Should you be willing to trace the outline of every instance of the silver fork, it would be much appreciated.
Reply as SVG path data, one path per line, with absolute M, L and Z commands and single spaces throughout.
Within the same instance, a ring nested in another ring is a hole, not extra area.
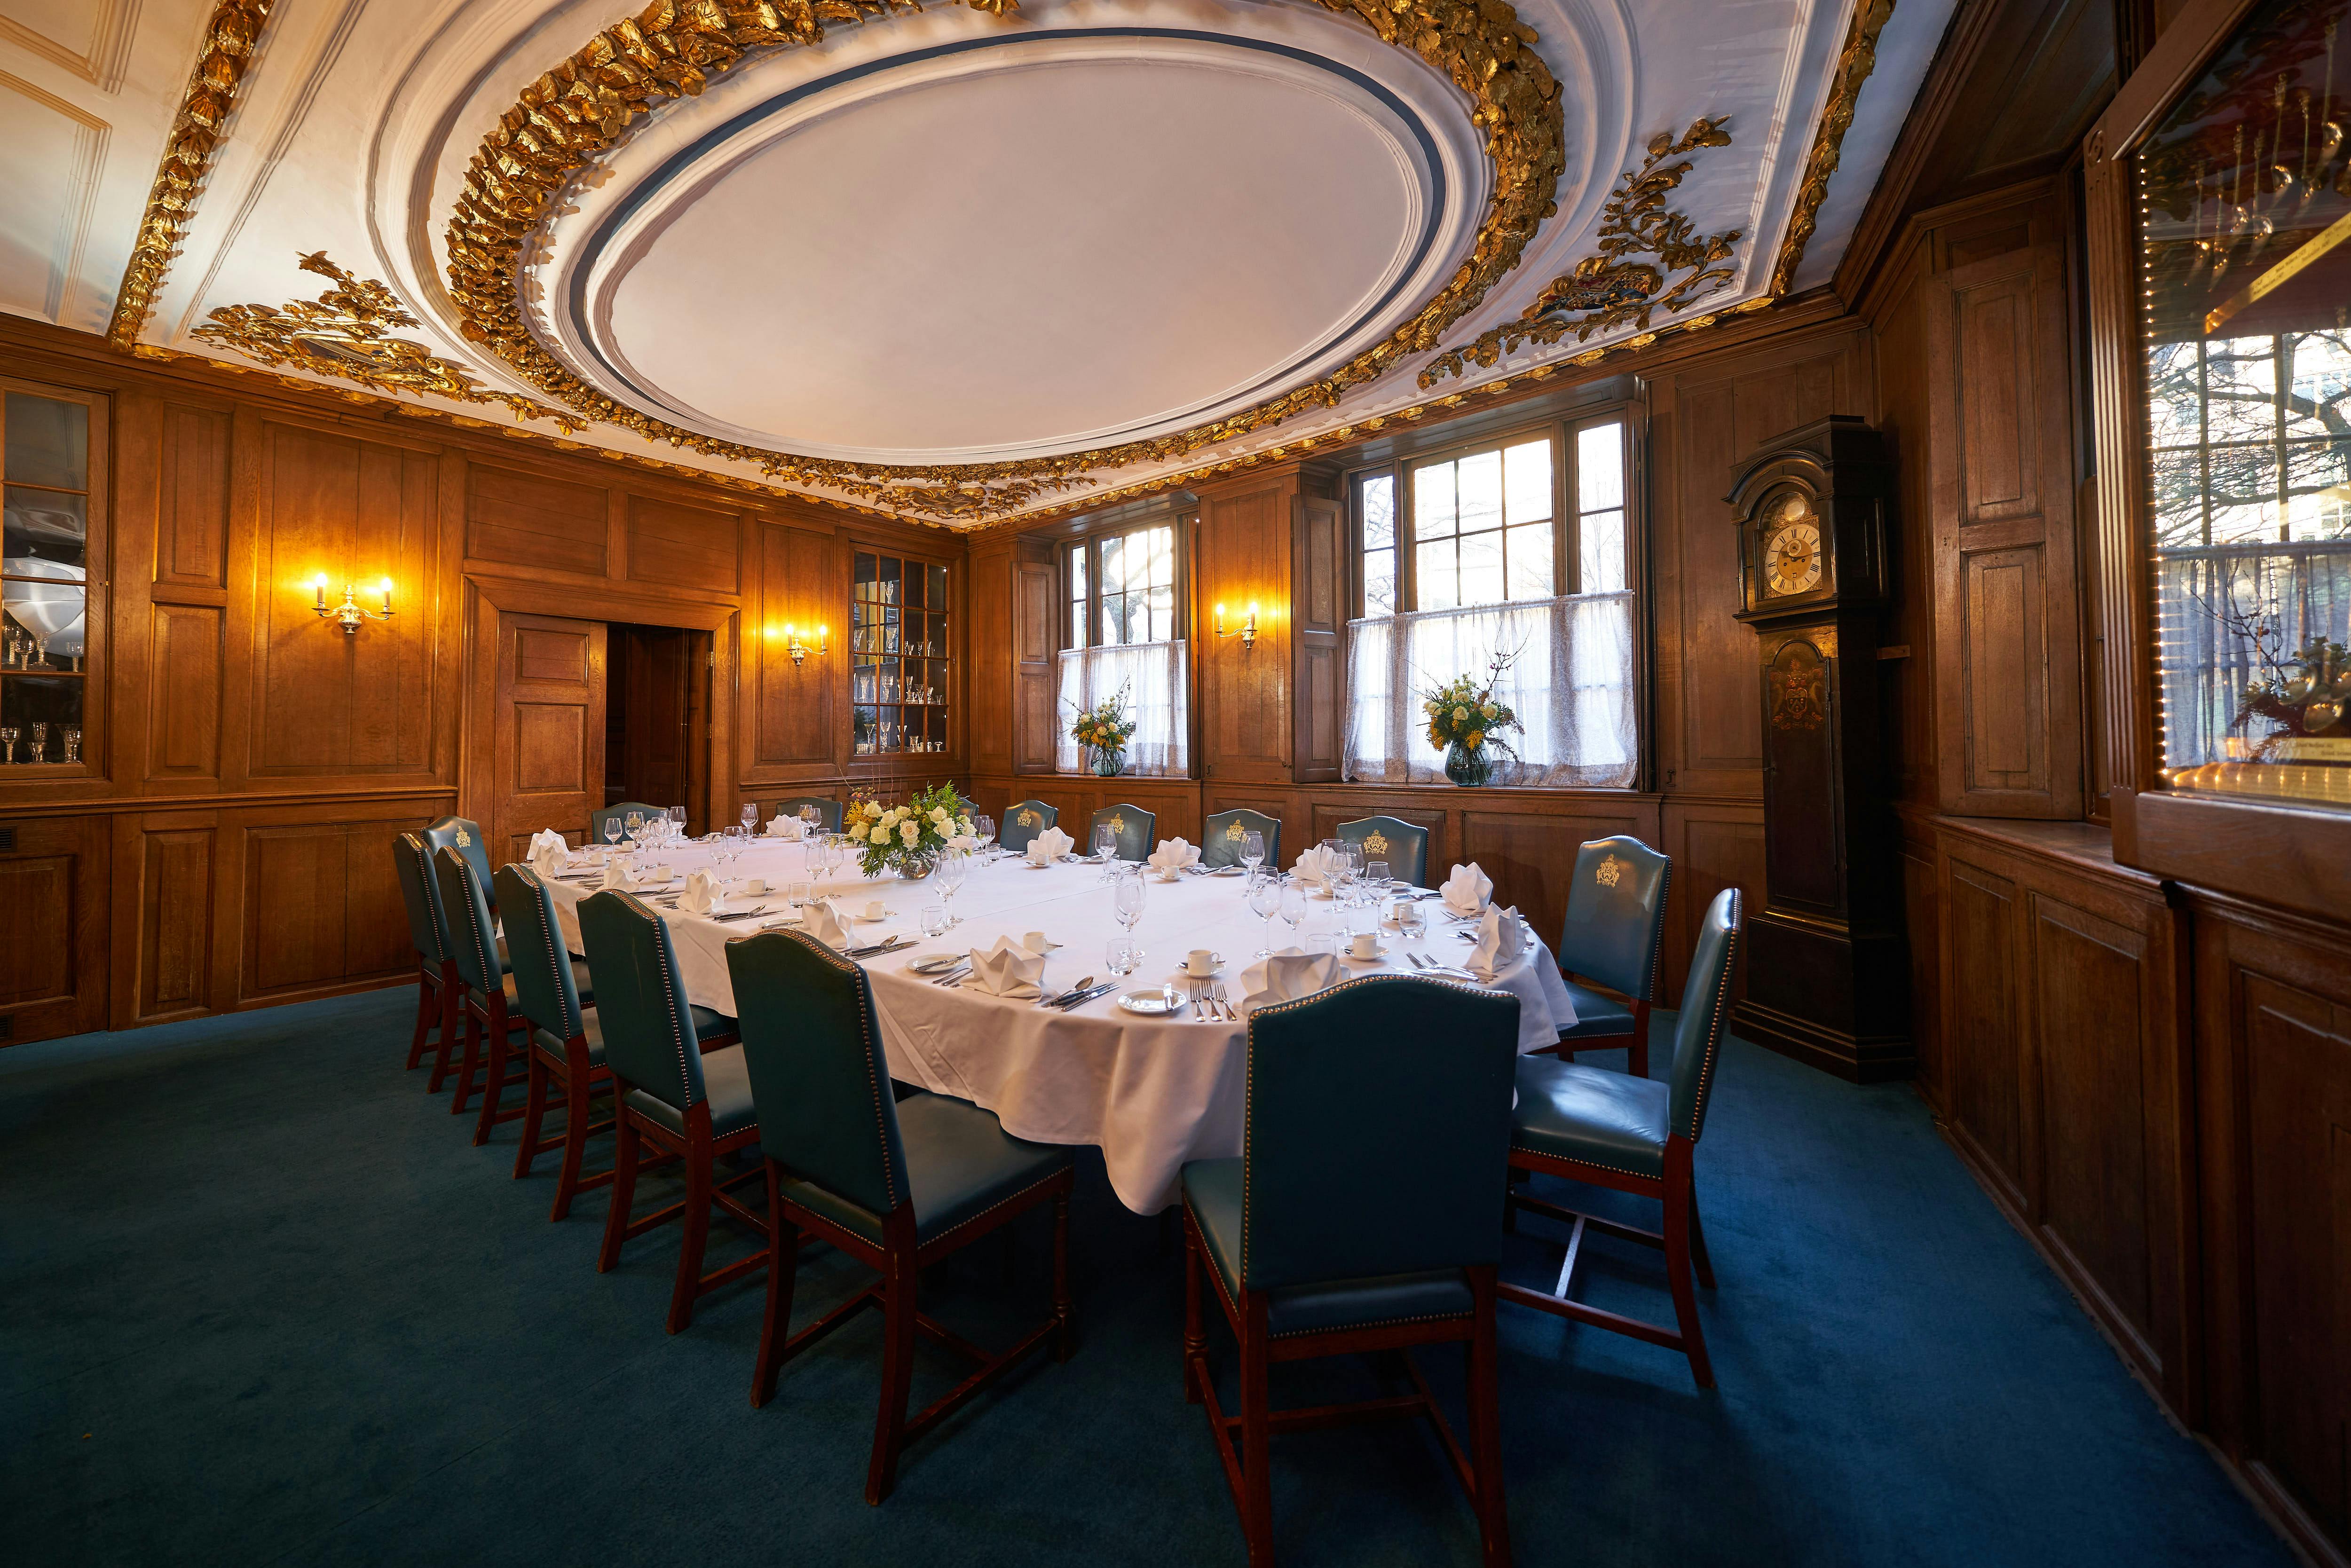
M 1204 1005 L 1204 983 L 1196 978 L 1187 982 L 1188 999 L 1195 1021 L 1201 1021 L 1205 1019 Z
M 1238 1016 L 1229 1002 L 1224 984 L 1221 980 L 1211 981 L 1212 990 L 1211 1001 L 1217 1008 L 1220 1009 L 1227 1021 L 1238 1021 Z

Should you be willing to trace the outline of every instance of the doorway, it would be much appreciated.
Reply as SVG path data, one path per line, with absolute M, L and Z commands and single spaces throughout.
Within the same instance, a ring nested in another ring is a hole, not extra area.
M 700 817 L 706 777 L 711 633 L 689 629 L 631 623 L 608 623 L 606 630 L 608 675 L 603 731 L 601 806 L 629 800 L 658 806 L 686 805 L 691 832 L 707 831 Z

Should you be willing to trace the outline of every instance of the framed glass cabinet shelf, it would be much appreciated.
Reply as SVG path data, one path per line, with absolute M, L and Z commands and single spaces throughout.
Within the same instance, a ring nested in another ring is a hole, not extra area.
M 947 749 L 951 660 L 948 567 L 911 558 L 861 551 L 854 553 L 850 631 L 853 754 L 860 757 L 943 752 Z
M 85 723 L 90 706 L 93 564 L 100 559 L 94 548 L 91 522 L 104 514 L 94 454 L 103 454 L 102 404 L 97 399 L 11 382 L 0 383 L 0 771 L 85 772 Z

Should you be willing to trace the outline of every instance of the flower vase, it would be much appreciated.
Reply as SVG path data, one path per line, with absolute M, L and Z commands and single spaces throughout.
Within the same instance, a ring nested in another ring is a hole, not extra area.
M 915 882 L 927 878 L 935 868 L 935 854 L 931 852 L 906 855 L 898 861 L 895 868 L 902 880 Z
M 1094 750 L 1092 767 L 1094 774 L 1105 778 L 1116 777 L 1123 773 L 1125 766 L 1123 750 L 1096 747 Z
M 1445 771 L 1450 780 L 1459 787 L 1479 787 L 1489 783 L 1494 765 L 1482 746 L 1470 747 L 1455 740 L 1448 748 L 1445 761 Z

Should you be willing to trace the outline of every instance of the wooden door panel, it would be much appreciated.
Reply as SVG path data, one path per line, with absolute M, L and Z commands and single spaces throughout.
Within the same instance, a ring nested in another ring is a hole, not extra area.
M 553 828 L 575 843 L 584 841 L 590 810 L 603 803 L 608 628 L 600 622 L 501 612 L 497 624 L 493 784 L 488 838 L 500 860 L 516 856 L 537 831 Z
M 107 978 L 106 922 L 110 829 L 104 818 L 92 817 L 0 821 L 0 1044 L 51 1038 L 104 1026 Z
M 1945 914 L 1949 968 L 1945 994 L 1952 1063 L 1952 1120 L 1957 1130 L 1970 1141 L 2010 1201 L 2029 1217 L 2032 1213 L 2020 1092 L 2022 1070 L 2017 1037 L 2016 886 L 2007 879 L 1953 859 L 1947 863 Z
M 209 1009 L 215 830 L 208 827 L 141 832 L 141 975 L 137 1005 L 141 1021 Z

